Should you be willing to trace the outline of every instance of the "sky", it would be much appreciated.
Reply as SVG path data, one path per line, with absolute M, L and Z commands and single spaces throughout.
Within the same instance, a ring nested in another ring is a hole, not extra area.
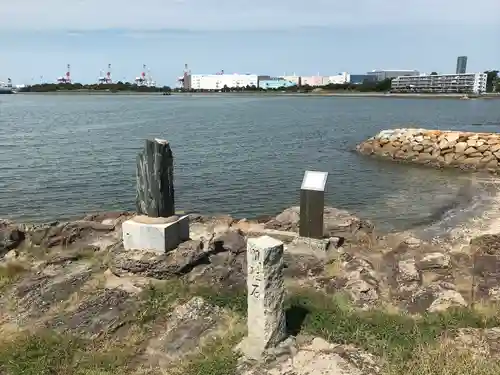
M 12 77 L 14 84 L 28 84 L 54 80 L 65 73 L 67 64 L 71 64 L 71 73 L 75 82 L 92 83 L 111 63 L 113 79 L 131 81 L 141 73 L 143 64 L 147 65 L 154 79 L 161 85 L 174 85 L 186 62 L 193 73 L 214 73 L 223 69 L 226 73 L 332 75 L 345 71 L 358 75 L 374 69 L 415 69 L 424 72 L 454 73 L 458 55 L 468 55 L 468 71 L 500 70 L 500 0 L 204 0 L 0 0 L 0 82 Z

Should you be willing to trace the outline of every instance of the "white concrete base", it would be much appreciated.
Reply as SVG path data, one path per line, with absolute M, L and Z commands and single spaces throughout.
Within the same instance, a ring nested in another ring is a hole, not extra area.
M 176 248 L 180 243 L 189 239 L 189 216 L 186 215 L 178 218 L 148 218 L 143 216 L 139 216 L 126 221 L 122 224 L 123 240 L 125 250 L 139 249 L 140 250 L 153 250 L 163 254 Z

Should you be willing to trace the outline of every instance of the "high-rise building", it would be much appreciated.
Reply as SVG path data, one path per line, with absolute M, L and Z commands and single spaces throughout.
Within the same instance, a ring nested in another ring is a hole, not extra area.
M 467 63 L 467 56 L 460 56 L 457 58 L 456 73 L 457 74 L 462 74 L 466 73 Z

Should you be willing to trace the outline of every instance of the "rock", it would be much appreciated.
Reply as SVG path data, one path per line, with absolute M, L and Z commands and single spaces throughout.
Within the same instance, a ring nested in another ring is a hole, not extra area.
M 171 364 L 186 356 L 197 352 L 203 343 L 220 337 L 229 330 L 223 310 L 206 302 L 202 297 L 193 297 L 187 302 L 181 305 L 175 307 L 171 314 L 166 318 L 167 324 L 155 330 L 155 336 L 148 341 L 143 357 L 145 361 L 150 365 L 162 368 L 166 368 Z
M 204 244 L 200 241 L 186 241 L 178 246 L 178 248 L 166 254 L 159 254 L 155 252 L 149 252 L 141 250 L 132 250 L 124 251 L 122 247 L 115 249 L 112 253 L 110 264 L 110 268 L 112 272 L 118 275 L 130 273 L 163 280 L 181 276 L 187 274 L 195 267 L 205 262 L 209 262 L 210 250 L 204 248 Z
M 345 274 L 343 275 L 344 281 L 343 289 L 347 291 L 351 297 L 354 303 L 363 306 L 367 306 L 377 301 L 379 297 L 378 277 L 373 268 L 372 264 L 366 260 L 358 258 L 353 258 L 344 265 Z
M 479 151 L 476 148 L 472 147 L 468 147 L 464 152 L 464 154 L 468 155 L 471 154 L 475 154 Z
M 99 291 L 80 301 L 76 307 L 72 306 L 65 312 L 46 322 L 45 327 L 81 336 L 89 339 L 93 339 L 105 335 L 110 335 L 120 328 L 125 326 L 137 312 L 137 301 L 128 293 L 120 289 L 104 289 Z
M 4 221 L 4 225 L 0 225 L 0 256 L 4 255 L 9 251 L 19 246 L 25 239 L 25 233 L 20 229 L 17 226 L 9 224 L 8 226 Z
M 449 165 L 450 164 L 453 162 L 455 154 L 453 153 L 448 153 L 444 156 L 444 160 L 445 164 Z
M 291 357 L 283 361 L 274 361 L 267 365 L 250 369 L 242 373 L 242 375 L 328 375 L 362 375 L 361 370 L 357 368 L 347 360 L 343 358 L 337 352 L 339 346 L 329 343 L 321 338 L 314 338 L 312 342 L 299 348 L 297 352 Z
M 441 312 L 451 307 L 468 306 L 461 294 L 454 290 L 445 289 L 438 284 L 432 284 L 428 286 L 422 287 L 414 292 L 406 302 L 406 308 L 411 314 L 419 313 L 419 314 L 427 312 Z
M 440 141 L 438 145 L 439 149 L 443 150 L 444 149 L 450 148 L 452 145 L 450 141 L 445 139 L 444 139 Z
M 210 242 L 209 247 L 216 252 L 228 251 L 234 254 L 238 254 L 246 252 L 246 239 L 242 231 L 230 229 L 222 233 L 217 234 Z
M 366 220 L 361 219 L 344 210 L 340 210 L 332 207 L 324 207 L 324 237 L 340 237 L 346 239 L 353 239 L 362 234 L 372 233 L 374 228 L 372 223 Z M 269 229 L 286 230 L 298 232 L 300 221 L 300 207 L 296 206 L 287 209 L 283 212 L 265 224 L 265 228 Z
M 432 303 L 427 310 L 429 312 L 442 312 L 452 307 L 467 307 L 467 303 L 463 297 L 459 292 L 452 290 L 445 290 L 440 292 Z
M 6 261 L 10 261 L 15 260 L 18 256 L 18 252 L 14 249 L 15 250 L 11 250 L 4 255 L 4 260 Z
M 473 238 L 470 242 L 470 244 L 474 251 L 478 255 L 500 255 L 500 234 L 487 234 L 477 237 Z
M 460 142 L 455 145 L 455 153 L 460 154 L 464 153 L 468 146 L 467 143 L 463 142 Z
M 449 268 L 451 260 L 450 256 L 446 254 L 436 252 L 434 253 L 425 254 L 417 263 L 417 267 L 421 270 L 423 270 Z
M 403 260 L 398 263 L 398 282 L 420 282 L 420 275 L 417 269 L 414 259 L 409 259 L 407 260 Z
M 488 150 L 489 149 L 489 145 L 483 144 L 478 147 L 477 148 L 478 151 L 482 153 Z
M 28 231 L 28 237 L 32 245 L 50 248 L 57 246 L 68 246 L 80 240 L 83 240 L 99 233 L 107 233 L 114 230 L 114 225 L 108 225 L 98 222 L 82 220 L 66 223 L 54 223 L 37 227 L 30 231 Z

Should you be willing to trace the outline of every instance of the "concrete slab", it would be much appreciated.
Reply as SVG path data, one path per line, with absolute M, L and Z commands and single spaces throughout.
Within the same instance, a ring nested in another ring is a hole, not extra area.
M 122 224 L 123 240 L 125 250 L 139 249 L 140 250 L 153 250 L 163 254 L 176 248 L 180 243 L 189 239 L 189 216 L 185 215 L 170 222 L 164 222 L 169 220 L 158 218 L 150 218 L 153 220 L 148 220 L 141 216 L 126 221 Z

